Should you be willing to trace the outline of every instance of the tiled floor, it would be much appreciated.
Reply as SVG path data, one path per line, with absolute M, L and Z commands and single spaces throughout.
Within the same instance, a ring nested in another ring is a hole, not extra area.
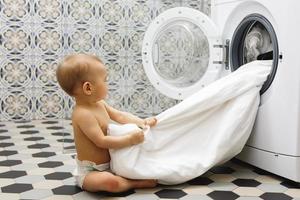
M 230 161 L 223 165 L 214 168 L 202 176 L 183 184 L 172 186 L 164 186 L 160 185 L 153 189 L 140 189 L 119 194 L 99 193 L 88 193 L 83 191 L 76 187 L 71 172 L 73 171 L 75 164 L 73 157 L 74 151 L 70 150 L 62 152 L 63 146 L 72 149 L 74 146 L 72 139 L 70 121 L 34 121 L 24 122 L 17 123 L 11 122 L 0 122 L 0 186 L 1 190 L 0 197 L 1 200 L 23 199 L 45 199 L 49 200 L 88 199 L 109 199 L 152 200 L 159 199 L 206 200 L 210 199 L 221 200 L 256 200 L 260 199 L 271 200 L 283 200 L 296 199 L 300 200 L 300 185 L 271 174 L 235 160 Z

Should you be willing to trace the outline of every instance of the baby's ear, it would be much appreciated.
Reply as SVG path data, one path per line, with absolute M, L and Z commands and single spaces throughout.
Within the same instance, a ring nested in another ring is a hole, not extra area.
M 91 95 L 92 93 L 92 84 L 89 82 L 84 82 L 82 86 L 83 92 L 83 93 L 87 95 Z

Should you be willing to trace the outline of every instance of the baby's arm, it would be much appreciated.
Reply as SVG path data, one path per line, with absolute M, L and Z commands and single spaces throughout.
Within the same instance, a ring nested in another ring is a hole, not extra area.
M 139 127 L 144 128 L 145 126 L 146 125 L 153 126 L 155 125 L 157 121 L 156 118 L 152 117 L 144 119 L 142 119 L 130 113 L 120 111 L 110 106 L 106 103 L 104 102 L 106 109 L 111 119 L 117 122 L 122 124 L 131 123 L 137 124 Z
M 96 119 L 90 112 L 86 111 L 81 111 L 79 116 L 74 116 L 73 120 L 77 123 L 76 124 L 87 137 L 95 144 L 99 147 L 101 148 L 110 149 L 115 149 L 122 148 L 133 145 L 143 142 L 144 138 L 144 133 L 140 130 L 133 131 L 126 135 L 122 136 L 114 137 L 116 136 L 105 136 L 100 127 Z

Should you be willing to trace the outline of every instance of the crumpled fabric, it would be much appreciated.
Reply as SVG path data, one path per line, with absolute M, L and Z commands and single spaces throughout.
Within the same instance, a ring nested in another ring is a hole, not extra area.
M 140 144 L 116 150 L 110 149 L 111 160 L 110 165 L 111 169 L 115 174 L 132 179 L 157 179 L 160 184 L 177 184 L 185 182 L 199 176 L 207 171 L 214 166 L 229 160 L 240 152 L 245 144 L 251 132 L 256 116 L 260 101 L 260 90 L 267 77 L 270 72 L 272 63 L 271 61 L 255 61 L 242 66 L 232 73 L 214 82 L 192 95 L 173 107 L 156 116 L 158 121 L 156 126 L 144 130 L 145 136 L 144 142 Z M 118 137 L 138 128 L 135 124 L 127 124 L 123 125 L 113 124 L 109 124 L 108 134 Z

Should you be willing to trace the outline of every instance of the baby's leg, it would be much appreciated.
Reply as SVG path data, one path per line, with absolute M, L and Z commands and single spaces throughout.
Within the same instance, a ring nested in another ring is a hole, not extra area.
M 121 192 L 126 191 L 133 188 L 144 188 L 155 187 L 157 183 L 157 181 L 153 180 L 132 180 L 126 179 L 122 177 L 111 174 L 113 173 L 105 172 L 100 172 L 94 171 L 87 174 L 84 180 L 83 186 L 83 190 L 84 189 L 91 192 L 103 191 L 114 192 Z

